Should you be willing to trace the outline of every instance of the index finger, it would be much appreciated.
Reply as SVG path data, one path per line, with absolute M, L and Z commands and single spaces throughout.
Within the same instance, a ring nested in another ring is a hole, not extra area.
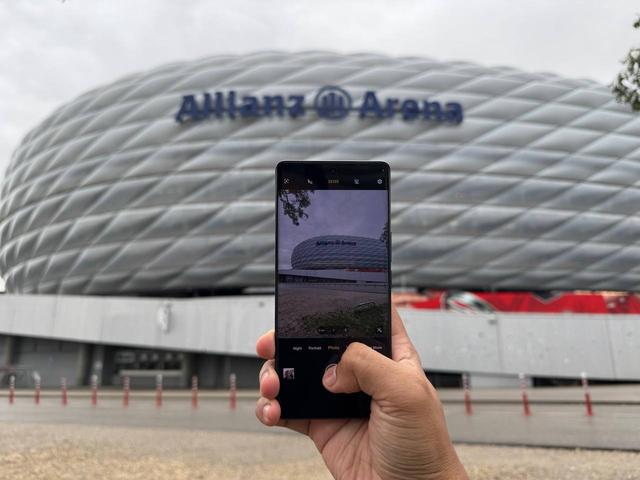
M 263 359 L 268 360 L 275 358 L 275 339 L 274 330 L 272 329 L 267 332 L 260 337 L 257 341 L 256 346 L 256 351 L 257 355 Z

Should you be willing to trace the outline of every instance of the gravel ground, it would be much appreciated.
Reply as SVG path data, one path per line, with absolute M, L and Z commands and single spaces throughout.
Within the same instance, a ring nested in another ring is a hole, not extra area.
M 640 479 L 640 453 L 635 453 L 615 451 L 573 450 L 485 446 L 457 445 L 459 455 L 472 479 L 491 480 L 530 480 L 635 480 Z
M 286 433 L 239 433 L 148 428 L 105 427 L 70 425 L 30 425 L 2 424 L 0 428 L 0 479 L 83 479 L 88 478 L 115 479 L 253 479 L 301 479 L 310 480 L 330 478 L 312 443 L 304 437 Z M 539 479 L 580 480 L 603 479 L 610 480 L 640 479 L 640 455 L 636 453 L 457 445 L 459 453 L 473 479 Z
M 105 427 L 69 425 L 15 425 L 3 424 L 0 428 L 0 478 L 5 479 L 152 479 L 158 480 L 207 479 L 323 479 L 330 478 L 324 471 L 322 460 L 315 452 L 313 444 L 304 437 L 285 433 L 273 434 L 197 431 L 151 428 Z

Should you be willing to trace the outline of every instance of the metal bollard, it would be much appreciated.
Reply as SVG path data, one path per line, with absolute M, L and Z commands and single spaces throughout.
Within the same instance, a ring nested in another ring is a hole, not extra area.
M 465 412 L 469 416 L 473 414 L 470 392 L 469 383 L 469 378 L 467 373 L 463 373 L 462 377 L 463 383 L 464 396 Z
M 591 397 L 590 395 L 588 381 L 586 372 L 581 372 L 581 378 L 584 394 L 585 402 L 586 414 L 589 418 L 593 416 L 593 411 Z
M 191 404 L 192 408 L 196 409 L 198 406 L 198 377 L 196 376 L 192 376 L 191 389 Z
M 530 416 L 531 414 L 528 396 L 527 392 L 526 377 L 524 373 L 520 373 L 519 375 L 521 394 L 523 406 L 524 416 Z
M 128 376 L 124 376 L 123 379 L 123 407 L 126 407 L 125 408 L 129 406 L 129 397 L 130 383 L 130 379 Z
M 8 401 L 9 399 L 9 404 L 12 405 L 14 404 L 15 392 L 15 376 L 11 375 L 9 379 L 9 394 Z
M 235 373 L 231 373 L 229 378 L 230 388 L 230 409 L 232 410 L 236 410 L 237 398 L 236 376 Z
M 157 374 L 156 377 L 156 392 L 155 403 L 157 408 L 160 408 L 162 405 L 163 383 L 163 378 L 161 374 Z
M 91 405 L 95 407 L 97 404 L 98 398 L 97 393 L 98 385 L 97 387 L 98 379 L 98 378 L 95 374 L 91 376 Z
M 65 377 L 61 377 L 61 402 L 64 407 L 68 404 L 67 385 L 67 381 Z
M 34 401 L 35 405 L 39 405 L 40 404 L 41 384 L 41 380 L 39 376 L 34 379 Z

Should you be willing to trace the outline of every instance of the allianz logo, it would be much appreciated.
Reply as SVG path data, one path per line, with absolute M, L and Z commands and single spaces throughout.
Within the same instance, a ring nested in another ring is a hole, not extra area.
M 289 118 L 293 119 L 303 117 L 310 110 L 320 118 L 330 120 L 341 120 L 350 115 L 356 115 L 361 119 L 376 119 L 380 120 L 400 118 L 404 121 L 421 121 L 457 125 L 463 121 L 463 108 L 459 102 L 442 102 L 425 99 L 385 97 L 381 99 L 377 92 L 372 90 L 365 91 L 360 104 L 355 106 L 351 95 L 341 87 L 333 86 L 324 86 L 317 92 L 311 105 L 307 104 L 304 95 L 265 95 L 261 96 L 245 95 L 240 96 L 233 90 L 184 95 L 174 119 L 180 124 L 211 119 L 228 119 Z

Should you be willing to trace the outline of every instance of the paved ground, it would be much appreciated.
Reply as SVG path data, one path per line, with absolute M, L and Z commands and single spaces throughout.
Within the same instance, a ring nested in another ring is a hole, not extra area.
M 581 389 L 534 389 L 530 391 L 532 416 L 524 417 L 518 390 L 473 391 L 473 416 L 465 415 L 460 391 L 441 391 L 448 424 L 453 439 L 457 442 L 632 450 L 640 451 L 640 400 L 637 387 L 604 387 L 592 389 L 595 415 L 590 418 L 585 415 Z M 237 411 L 230 414 L 226 392 L 206 392 L 201 395 L 200 406 L 197 411 L 191 410 L 188 392 L 169 392 L 161 410 L 154 407 L 153 392 L 134 392 L 129 409 L 122 409 L 120 391 L 101 391 L 97 408 L 91 408 L 87 390 L 70 393 L 69 406 L 61 408 L 58 392 L 47 392 L 43 397 L 42 404 L 36 408 L 29 392 L 21 392 L 14 405 L 9 408 L 6 397 L 0 397 L 0 422 L 21 423 L 54 423 L 94 425 L 116 425 L 127 426 L 250 432 L 268 432 L 254 418 L 254 402 L 257 392 L 243 392 L 239 398 Z
M 473 404 L 473 416 L 464 415 L 464 406 L 460 390 L 440 390 L 440 396 L 444 403 L 448 424 L 454 439 L 464 442 L 514 444 L 611 449 L 624 449 L 640 451 L 640 385 L 622 386 L 597 386 L 590 389 L 595 416 L 587 418 L 584 403 L 584 392 L 580 387 L 528 389 L 531 412 L 531 417 L 524 416 L 519 389 L 478 389 L 471 392 Z
M 330 479 L 321 459 L 310 441 L 303 436 L 286 433 L 247 433 L 159 428 L 57 424 L 0 424 L 3 433 L 0 437 L 0 479 L 111 479 L 136 479 L 173 480 L 200 479 L 303 480 Z M 640 455 L 635 453 L 457 445 L 457 450 L 472 479 L 483 480 L 496 480 L 500 479 L 627 480 L 640 478 Z
M 593 404 L 635 404 L 640 405 L 640 384 L 631 384 L 629 385 L 603 386 L 593 386 L 589 388 Z M 543 388 L 531 388 L 527 390 L 529 398 L 532 403 L 584 403 L 584 393 L 582 388 L 570 387 L 545 387 Z M 490 403 L 505 402 L 521 403 L 521 391 L 517 388 L 503 388 L 499 389 L 475 389 L 470 392 L 474 402 L 486 402 Z M 445 402 L 462 402 L 463 396 L 460 389 L 439 389 L 439 396 Z
M 475 405 L 472 416 L 465 416 L 463 405 L 445 405 L 448 426 L 455 441 L 463 442 L 564 447 L 640 450 L 640 407 L 597 406 L 594 416 L 590 418 L 585 415 L 582 405 L 531 405 L 531 417 L 525 417 L 520 405 Z
M 78 425 L 24 425 L 3 425 L 0 439 L 0 479 L 145 479 L 163 480 L 220 479 L 306 479 L 310 480 L 330 478 L 325 471 L 322 461 L 309 440 L 301 436 L 290 434 L 279 434 L 224 432 L 162 428 L 121 427 Z
M 40 406 L 35 406 L 30 392 L 21 391 L 10 406 L 4 393 L 0 398 L 0 479 L 74 479 L 78 478 L 133 479 L 299 479 L 312 480 L 329 478 L 320 458 L 308 439 L 281 429 L 268 429 L 260 425 L 253 417 L 255 392 L 241 392 L 236 411 L 230 411 L 226 392 L 204 392 L 197 410 L 191 409 L 188 392 L 168 392 L 161 408 L 155 408 L 153 392 L 133 392 L 129 408 L 123 408 L 119 391 L 100 391 L 98 407 L 92 407 L 87 390 L 70 392 L 69 405 L 62 407 L 58 392 L 44 392 Z M 521 443 L 555 445 L 582 445 L 607 448 L 640 448 L 640 403 L 633 401 L 635 389 L 617 389 L 594 392 L 602 401 L 616 399 L 621 403 L 596 404 L 594 418 L 585 417 L 582 403 L 557 402 L 563 398 L 577 396 L 577 388 L 564 392 L 537 392 L 531 418 L 523 416 L 516 391 L 513 403 L 489 403 L 492 394 L 498 399 L 497 392 L 474 392 L 474 416 L 466 417 L 459 391 L 443 392 L 447 421 L 464 464 L 475 479 L 560 479 L 575 480 L 602 479 L 609 480 L 640 479 L 640 453 L 613 451 L 526 448 L 470 445 L 464 442 Z

